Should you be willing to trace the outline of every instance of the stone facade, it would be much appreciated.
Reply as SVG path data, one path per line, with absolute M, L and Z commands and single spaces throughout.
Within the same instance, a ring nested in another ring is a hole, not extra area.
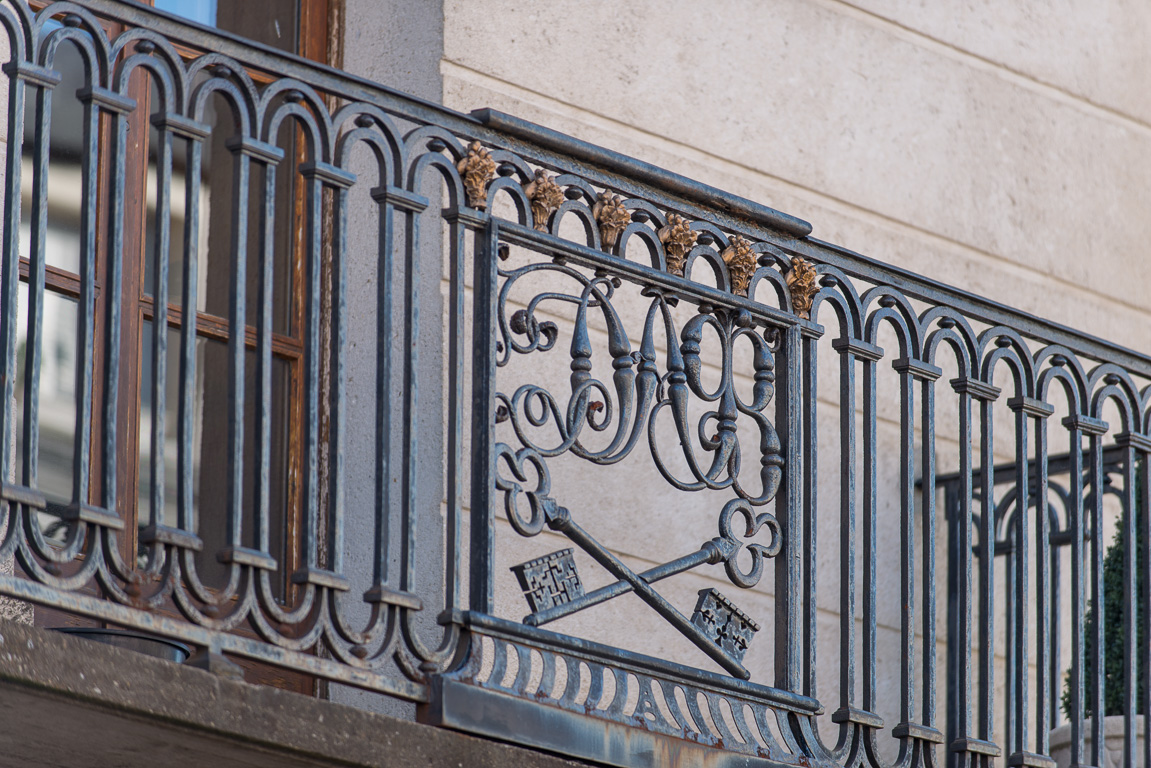
M 1075 4 L 1059 11 L 1023 1 L 993 11 L 976 3 L 937 5 L 893 0 L 666 3 L 557 2 L 527 5 L 506 0 L 435 0 L 407 10 L 348 0 L 345 68 L 465 112 L 486 107 L 498 109 L 750 198 L 813 222 L 814 237 L 1140 350 L 1147 350 L 1151 273 L 1140 265 L 1150 236 L 1151 110 L 1144 97 L 1151 77 L 1151 9 L 1125 0 Z M 556 485 L 578 495 L 594 471 L 598 490 L 614 499 L 597 514 L 621 558 L 638 570 L 699 545 L 688 530 L 707 514 L 666 487 L 648 466 L 621 478 L 598 468 L 560 472 Z M 557 629 L 697 665 L 709 663 L 635 600 L 629 599 L 557 623 Z M 882 374 L 880 421 L 880 540 L 884 547 L 898 547 L 896 378 Z M 898 557 L 880 575 L 880 711 L 889 725 L 898 722 Z M 820 697 L 831 712 L 837 703 L 838 635 L 837 553 L 826 548 L 827 581 L 820 587 Z M 560 536 L 521 541 L 502 525 L 498 612 L 516 619 L 527 611 L 508 566 L 564 547 Z M 737 595 L 741 607 L 767 626 L 746 657 L 754 679 L 771 680 L 772 586 Z M 668 590 L 674 602 L 688 607 L 698 589 L 725 585 L 722 574 L 698 572 Z M 838 434 L 837 395 L 829 385 L 820 392 L 820 441 L 833 446 Z M 835 531 L 838 488 L 830 479 L 820 486 L 820 525 Z M 946 612 L 940 603 L 936 654 L 942 671 L 946 656 Z M 941 472 L 957 467 L 957 444 L 939 443 Z M 835 479 L 835 453 L 821 459 L 821 474 Z M 589 590 L 599 585 L 576 553 Z M 995 423 L 1010 432 L 1010 414 L 1003 408 Z M 944 425 L 956 421 L 941 402 L 938 417 Z M 945 600 L 945 573 L 939 572 L 935 587 Z M 824 370 L 834 371 L 835 357 L 827 347 Z M 674 526 L 658 510 L 678 509 Z

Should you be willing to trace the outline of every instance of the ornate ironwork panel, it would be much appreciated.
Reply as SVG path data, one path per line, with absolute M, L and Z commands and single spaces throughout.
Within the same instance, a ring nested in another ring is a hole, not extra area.
M 1102 649 L 1110 631 L 1131 661 L 1122 670 L 1125 766 L 1135 766 L 1137 717 L 1151 731 L 1151 640 L 1136 627 L 1139 596 L 1151 593 L 1151 515 L 1122 516 L 1123 555 L 1121 628 L 1086 623 L 1088 604 L 1100 604 L 1107 503 L 1117 493 L 1125 510 L 1151 509 L 1151 357 L 816 239 L 804 220 L 491 109 L 466 115 L 117 0 L 56 3 L 34 13 L 23 0 L 2 0 L 0 22 L 7 41 L 0 315 L 0 563 L 0 594 L 194 644 L 205 655 L 248 658 L 416 702 L 428 721 L 624 765 L 648 755 L 810 766 L 1046 765 L 1063 674 L 1074 765 L 1101 765 Z M 75 263 L 63 270 L 49 249 L 53 110 L 66 102 L 79 116 Z M 75 348 L 71 408 L 64 418 L 40 401 L 54 329 L 66 326 Z M 658 625 L 646 641 L 676 650 L 685 664 L 623 649 L 589 611 Z M 210 266 L 203 181 L 217 158 L 231 166 L 230 182 L 211 205 L 232 223 Z M 291 292 L 277 269 L 277 234 L 287 228 L 276 177 L 293 177 L 298 221 Z M 41 445 L 57 419 L 68 421 L 60 493 Z M 151 230 L 132 217 L 141 177 L 155 180 Z M 289 411 L 294 464 L 278 476 L 274 449 Z M 591 725 L 640 751 L 620 752 L 574 735 Z M 276 383 L 278 361 L 290 359 L 297 386 L 289 407 Z M 196 469 L 202 423 L 214 424 L 209 473 Z M 196 393 L 205 376 L 219 376 L 219 396 L 209 409 Z M 152 177 L 133 137 L 146 131 L 156 150 Z M 209 312 L 199 295 L 201 271 L 217 286 Z M 200 509 L 197 488 L 220 492 L 219 509 Z M 62 50 L 82 62 L 66 88 Z M 282 321 L 283 293 L 297 296 L 292 324 Z M 518 737 L 501 711 L 535 723 Z M 285 124 L 298 133 L 291 152 L 277 145 Z M 941 676 L 935 650 L 946 641 L 950 664 Z M 994 491 L 1010 475 L 1016 503 Z M 569 617 L 563 633 L 540 628 Z

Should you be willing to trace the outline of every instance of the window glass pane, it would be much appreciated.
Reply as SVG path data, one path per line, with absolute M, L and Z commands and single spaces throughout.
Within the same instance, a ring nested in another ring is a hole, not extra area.
M 84 86 L 84 68 L 78 51 L 72 44 L 63 44 L 57 50 L 53 67 L 62 77 L 61 83 L 49 92 L 51 116 L 47 134 L 49 162 L 47 184 L 42 188 L 47 210 L 47 224 L 44 240 L 45 264 L 74 273 L 79 270 L 80 220 L 82 202 L 81 163 L 83 140 L 83 115 L 81 103 L 74 94 Z M 24 136 L 22 151 L 21 194 L 21 257 L 29 258 L 31 251 L 31 232 L 33 208 L 33 170 L 35 166 L 35 139 L 37 135 L 37 87 L 26 88 Z
M 204 543 L 203 551 L 197 554 L 197 572 L 208 585 L 218 588 L 227 583 L 228 567 L 217 561 L 216 553 L 227 546 L 227 500 L 229 464 L 228 437 L 230 356 L 226 342 L 200 337 L 196 346 L 197 368 L 194 383 L 194 432 L 189 446 L 193 455 L 196 531 Z M 267 552 L 278 561 L 282 573 L 272 580 L 276 597 L 282 596 L 286 559 L 285 524 L 293 513 L 289 488 L 289 447 L 292 414 L 290 406 L 291 365 L 285 359 L 273 358 L 270 415 L 268 526 Z M 241 546 L 263 549 L 257 538 L 256 483 L 259 476 L 256 433 L 256 414 L 258 410 L 257 361 L 254 349 L 245 354 L 245 391 L 242 507 Z M 178 330 L 169 329 L 169 377 L 165 448 L 165 507 L 162 518 L 166 525 L 176 525 L 177 420 L 178 416 Z M 148 429 L 153 413 L 152 398 L 145 383 L 151 381 L 151 355 L 146 346 L 142 351 L 145 373 L 141 383 L 141 426 L 139 503 L 141 526 L 146 525 L 150 489 Z M 151 325 L 145 324 L 146 338 L 150 338 Z
M 249 39 L 286 51 L 295 52 L 298 44 L 299 16 L 299 0 L 229 0 L 220 4 L 215 0 L 156 0 L 155 7 L 184 17 L 197 22 L 241 35 Z
M 34 485 L 43 492 L 52 506 L 66 505 L 71 502 L 73 491 L 73 460 L 75 447 L 77 340 L 77 304 L 73 299 L 45 290 L 42 326 L 40 377 L 39 381 L 37 475 Z M 20 309 L 17 337 L 16 415 L 17 419 L 15 480 L 23 484 L 25 467 L 23 456 L 25 448 L 24 430 L 27 395 L 24 376 L 30 350 L 27 324 L 28 286 L 22 282 L 19 287 L 18 302 Z M 41 526 L 50 536 L 63 537 L 64 527 L 55 515 L 41 515 Z
M 178 15 L 208 26 L 215 26 L 217 17 L 216 8 L 216 0 L 155 0 L 155 8 Z

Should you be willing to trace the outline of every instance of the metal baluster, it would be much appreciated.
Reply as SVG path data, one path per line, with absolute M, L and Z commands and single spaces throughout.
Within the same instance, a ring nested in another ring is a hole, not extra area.
M 328 536 L 328 567 L 333 573 L 342 575 L 344 571 L 344 532 L 346 508 L 344 460 L 345 437 L 347 426 L 347 375 L 346 371 L 348 323 L 347 316 L 348 273 L 347 258 L 348 246 L 346 238 L 349 187 L 335 185 L 333 189 L 335 212 L 335 230 L 332 246 L 331 309 L 334 314 L 332 346 L 329 437 L 330 441 Z
M 1068 714 L 1071 725 L 1071 765 L 1081 765 L 1084 761 L 1084 687 L 1086 678 L 1085 655 L 1086 630 L 1085 623 L 1085 593 L 1083 552 L 1085 528 L 1083 501 L 1083 460 L 1081 422 L 1078 416 L 1069 416 L 1062 422 L 1068 431 L 1069 455 L 1070 460 L 1068 490 L 1069 497 L 1068 518 L 1068 529 L 1071 535 L 1071 593 L 1072 639 L 1070 679 L 1070 710 Z
M 418 494 L 417 483 L 418 432 L 415 423 L 419 402 L 419 362 L 420 244 L 420 218 L 414 211 L 408 210 L 406 219 L 406 240 L 404 258 L 404 295 L 408 303 L 403 334 L 404 366 L 403 395 L 403 479 L 404 495 L 401 502 L 401 524 L 404 536 L 401 552 L 401 590 L 411 592 L 416 588 L 416 538 Z
M 953 530 L 957 531 L 957 541 L 951 552 L 959 557 L 956 565 L 960 570 L 961 576 L 956 594 L 951 595 L 957 604 L 959 649 L 956 655 L 958 659 L 958 689 L 949 692 L 952 701 L 959 697 L 955 737 L 966 741 L 979 736 L 972 720 L 972 651 L 973 629 L 972 623 L 973 561 L 973 548 L 972 411 L 972 398 L 969 392 L 956 385 L 960 380 L 956 379 L 952 383 L 958 394 L 960 477 L 955 500 Z M 949 649 L 955 639 L 949 638 Z
M 256 393 L 257 399 L 254 430 L 255 459 L 258 470 L 253 497 L 255 519 L 254 532 L 255 546 L 261 552 L 270 553 L 271 478 L 273 369 L 272 338 L 273 330 L 275 254 L 276 196 L 277 165 L 269 161 L 263 165 L 264 184 L 259 215 L 259 284 L 257 298 L 256 341 Z M 342 232 L 338 229 L 335 237 L 342 237 Z
M 799 328 L 793 326 L 780 331 L 783 363 L 777 370 L 777 391 L 786 395 L 777 399 L 779 437 L 787 455 L 784 471 L 785 477 L 779 498 L 782 503 L 782 513 L 778 515 L 784 544 L 782 551 L 776 559 L 776 590 L 778 605 L 776 613 L 776 686 L 797 693 L 803 686 L 802 662 L 800 657 L 802 624 L 800 604 L 803 542 L 800 522 L 804 451 L 801 439 L 801 341 Z
M 95 329 L 96 263 L 96 237 L 98 225 L 99 141 L 100 110 L 86 97 L 83 103 L 83 148 L 81 154 L 82 189 L 80 263 L 80 291 L 77 329 L 76 414 L 73 465 L 73 484 L 72 503 L 77 506 L 89 503 L 91 454 L 92 400 L 95 365 L 94 335 Z M 0 415 L 0 441 L 4 433 L 3 415 Z M 0 470 L 0 480 L 7 477 Z
M 3 356 L 3 368 L 0 372 L 0 485 L 7 483 L 14 473 L 11 436 L 16 430 L 15 412 L 16 344 L 18 313 L 21 181 L 25 102 L 25 83 L 17 68 L 28 64 L 17 58 L 17 50 L 12 48 L 10 68 L 5 68 L 8 98 L 3 210 L 3 250 L 0 259 L 0 352 Z M 0 509 L 15 509 L 0 499 Z
M 1095 766 L 1102 766 L 1104 732 L 1103 727 L 1105 672 L 1103 665 L 1104 626 L 1102 621 L 1103 605 L 1103 497 L 1102 436 L 1105 432 L 1105 426 L 1103 431 L 1091 432 L 1089 442 L 1090 458 L 1089 473 L 1092 505 L 1091 514 L 1092 545 L 1091 560 L 1091 602 L 1094 607 L 1092 624 L 1089 630 L 1092 634 L 1092 657 L 1089 663 L 1094 678 L 1094 695 L 1089 707 L 1092 713 L 1091 744 L 1087 762 Z
M 227 436 L 228 466 L 226 507 L 228 536 L 227 543 L 231 548 L 242 547 L 244 447 L 246 327 L 248 210 L 251 157 L 243 148 L 243 141 L 232 139 L 226 144 L 233 154 L 233 190 L 231 203 L 231 281 L 229 286 L 228 383 L 228 395 L 229 407 Z M 314 483 L 308 484 L 312 476 L 305 472 L 305 488 L 314 493 Z M 314 414 L 314 397 L 309 397 L 309 413 Z M 309 394 L 316 383 L 313 377 L 307 384 Z M 314 325 L 308 324 L 309 331 L 314 332 Z M 308 297 L 310 302 L 313 296 L 309 290 Z M 311 526 L 304 524 L 305 532 Z
M 1140 458 L 1138 466 L 1139 478 L 1139 494 L 1135 501 L 1141 513 L 1139 521 L 1142 544 L 1142 563 L 1140 583 L 1144 611 L 1151 611 L 1151 568 L 1151 446 L 1146 435 L 1140 435 Z M 1143 766 L 1151 766 L 1151 630 L 1144 623 L 1142 642 L 1138 650 L 1142 663 L 1142 674 L 1140 678 L 1143 688 L 1143 695 L 1139 705 L 1142 706 L 1144 731 L 1142 762 Z
M 185 217 L 183 238 L 182 319 L 180 342 L 178 426 L 177 528 L 187 532 L 195 532 L 197 524 L 195 517 L 195 470 L 196 354 L 199 265 L 199 230 L 201 174 L 204 139 L 209 135 L 207 126 L 199 125 L 189 131 L 186 137 Z
M 390 551 L 390 512 L 389 495 L 391 472 L 391 430 L 392 328 L 394 264 L 393 243 L 393 208 L 388 199 L 386 181 L 382 179 L 380 187 L 372 190 L 372 196 L 378 207 L 377 339 L 376 408 L 376 428 L 375 441 L 376 463 L 375 502 L 375 530 L 373 559 L 373 584 L 381 586 L 388 582 Z
M 305 358 L 304 363 L 305 389 L 304 460 L 304 519 L 301 540 L 303 568 L 309 571 L 317 568 L 317 538 L 320 523 L 319 490 L 320 417 L 319 413 L 322 291 L 322 236 L 323 183 L 317 173 L 304 174 L 306 235 L 305 286 Z
M 935 595 L 936 501 L 935 476 L 936 472 L 935 451 L 935 402 L 934 377 L 920 375 L 922 392 L 921 415 L 921 450 L 920 475 L 923 479 L 922 488 L 923 507 L 922 552 L 923 615 L 922 624 L 923 641 L 922 680 L 922 711 L 923 725 L 934 728 L 936 718 L 936 599 Z
M 863 364 L 863 386 L 864 408 L 863 428 L 864 488 L 863 495 L 864 513 L 863 530 L 864 582 L 863 586 L 864 606 L 863 658 L 864 664 L 863 689 L 863 709 L 874 714 L 877 709 L 876 650 L 877 635 L 876 594 L 878 585 L 876 567 L 877 511 L 877 470 L 876 361 L 868 359 Z
M 30 223 L 27 328 L 24 375 L 22 484 L 30 489 L 38 487 L 39 433 L 39 399 L 41 365 L 43 352 L 43 310 L 46 267 L 45 242 L 47 231 L 47 199 L 50 165 L 49 139 L 50 135 L 53 87 L 48 84 L 40 84 L 36 91 L 32 170 L 32 179 Z
M 1135 444 L 1129 432 L 1117 436 L 1116 441 L 1122 449 L 1123 481 L 1123 530 L 1120 534 L 1123 538 L 1123 634 L 1124 663 L 1123 668 L 1124 683 L 1123 700 L 1124 731 L 1123 764 L 1126 768 L 1135 768 L 1137 757 L 1135 739 L 1137 701 L 1137 633 L 1139 628 L 1137 623 L 1136 524 L 1135 493 L 1136 459 Z
M 471 504 L 472 511 L 470 555 L 472 565 L 470 578 L 471 610 L 491 614 L 494 610 L 494 522 L 491 506 L 491 495 L 495 480 L 494 438 L 494 392 L 496 371 L 496 329 L 495 304 L 498 288 L 497 264 L 499 244 L 498 222 L 494 217 L 489 219 L 486 229 L 476 232 L 474 278 L 473 365 Z
M 104 360 L 105 372 L 103 406 L 103 444 L 101 490 L 101 505 L 112 514 L 117 514 L 118 403 L 120 387 L 121 323 L 124 232 L 126 147 L 129 140 L 127 112 L 116 114 L 109 169 L 111 175 L 110 186 L 108 244 L 106 281 L 102 287 L 105 297 Z M 122 89 L 127 87 L 127 78 L 123 78 Z
M 902 695 L 900 711 L 901 724 L 911 723 L 914 717 L 915 682 L 914 663 L 915 644 L 914 609 L 914 575 L 915 567 L 914 544 L 914 487 L 915 469 L 914 446 L 914 395 L 912 375 L 904 360 L 895 362 L 900 375 L 900 430 L 901 434 L 900 457 L 901 557 L 900 565 L 901 591 L 901 687 Z
M 803 358 L 803 442 L 806 452 L 803 468 L 804 498 L 803 505 L 804 522 L 805 554 L 803 563 L 806 600 L 803 621 L 804 650 L 803 655 L 803 694 L 816 698 L 816 676 L 818 604 L 817 573 L 819 567 L 817 547 L 818 512 L 817 496 L 818 444 L 817 411 L 818 358 L 817 353 L 818 336 L 806 331 L 802 338 Z
M 1037 499 L 1036 512 L 1036 548 L 1039 556 L 1036 565 L 1036 716 L 1036 753 L 1047 756 L 1050 752 L 1050 742 L 1049 733 L 1054 720 L 1050 717 L 1051 692 L 1055 682 L 1050 673 L 1049 663 L 1051 655 L 1051 588 L 1052 562 L 1048 494 L 1049 490 L 1047 424 L 1045 417 L 1036 416 L 1035 421 L 1035 450 L 1037 479 L 1035 493 Z
M 855 495 L 856 491 L 855 356 L 849 348 L 850 339 L 836 340 L 834 345 L 840 354 L 840 404 L 839 408 L 841 447 L 840 478 L 840 515 L 841 519 L 840 542 L 840 627 L 841 641 L 840 694 L 841 710 L 851 709 L 855 700 L 855 616 L 856 506 Z
M 463 444 L 464 360 L 462 348 L 465 331 L 465 285 L 466 263 L 465 255 L 467 230 L 462 219 L 458 217 L 450 223 L 449 272 L 450 276 L 448 318 L 448 392 L 446 436 L 447 452 L 445 464 L 447 501 L 445 569 L 445 609 L 458 607 L 461 577 L 461 524 L 463 501 Z
M 996 396 L 985 393 L 980 398 L 980 427 L 981 465 L 980 469 L 981 489 L 980 550 L 980 602 L 979 609 L 982 631 L 980 637 L 980 673 L 979 692 L 980 736 L 985 741 L 994 742 L 994 703 L 995 697 L 994 674 L 994 576 L 995 534 L 993 402 Z
M 151 488 L 149 523 L 154 526 L 162 523 L 164 507 L 165 473 L 164 453 L 166 420 L 168 305 L 168 285 L 170 254 L 170 226 L 172 159 L 172 135 L 161 120 L 152 120 L 157 132 L 156 212 L 154 249 L 155 265 L 153 278 L 152 364 L 151 399 L 152 407 L 150 468 Z
M 1012 554 L 1015 576 L 1014 588 L 1009 591 L 1016 596 L 1014 602 L 1014 635 L 1009 637 L 1009 642 L 1014 642 L 1015 654 L 1013 671 L 1015 684 L 1012 712 L 1015 720 L 1014 742 L 1007 754 L 1027 753 L 1028 741 L 1029 651 L 1028 594 L 1030 586 L 1029 561 L 1029 539 L 1031 530 L 1029 480 L 1027 443 L 1028 417 L 1020 398 L 1013 398 L 1007 402 L 1015 415 L 1016 504 L 1015 535 L 1012 545 Z

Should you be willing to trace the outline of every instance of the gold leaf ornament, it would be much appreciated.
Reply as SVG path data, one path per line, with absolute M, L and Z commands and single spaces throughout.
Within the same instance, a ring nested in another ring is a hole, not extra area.
M 678 214 L 670 213 L 667 219 L 668 223 L 657 232 L 658 239 L 664 244 L 668 271 L 679 276 L 683 276 L 687 254 L 697 241 L 698 233 L 690 229 L 690 225 L 687 220 Z
M 562 189 L 543 169 L 537 169 L 533 180 L 524 187 L 524 192 L 530 201 L 534 228 L 539 231 L 547 231 L 547 223 L 550 216 L 563 202 L 564 196 Z
M 785 278 L 791 294 L 793 312 L 801 318 L 809 320 L 814 296 L 819 290 L 817 283 L 818 275 L 813 265 L 802 257 L 794 257 L 791 262 L 791 268 Z
M 625 207 L 620 197 L 605 191 L 598 194 L 597 199 L 592 209 L 592 213 L 599 225 L 602 247 L 609 250 L 614 247 L 619 236 L 631 221 L 631 213 Z
M 752 277 L 757 267 L 757 256 L 752 250 L 750 241 L 738 235 L 734 235 L 727 248 L 722 251 L 721 256 L 728 268 L 732 292 L 738 295 L 747 296 L 751 277 Z
M 457 169 L 462 176 L 469 206 L 481 210 L 485 209 L 487 202 L 487 195 L 486 188 L 489 182 L 495 178 L 496 168 L 496 163 L 491 157 L 490 152 L 477 141 L 473 141 L 469 146 L 466 155 L 457 163 Z

